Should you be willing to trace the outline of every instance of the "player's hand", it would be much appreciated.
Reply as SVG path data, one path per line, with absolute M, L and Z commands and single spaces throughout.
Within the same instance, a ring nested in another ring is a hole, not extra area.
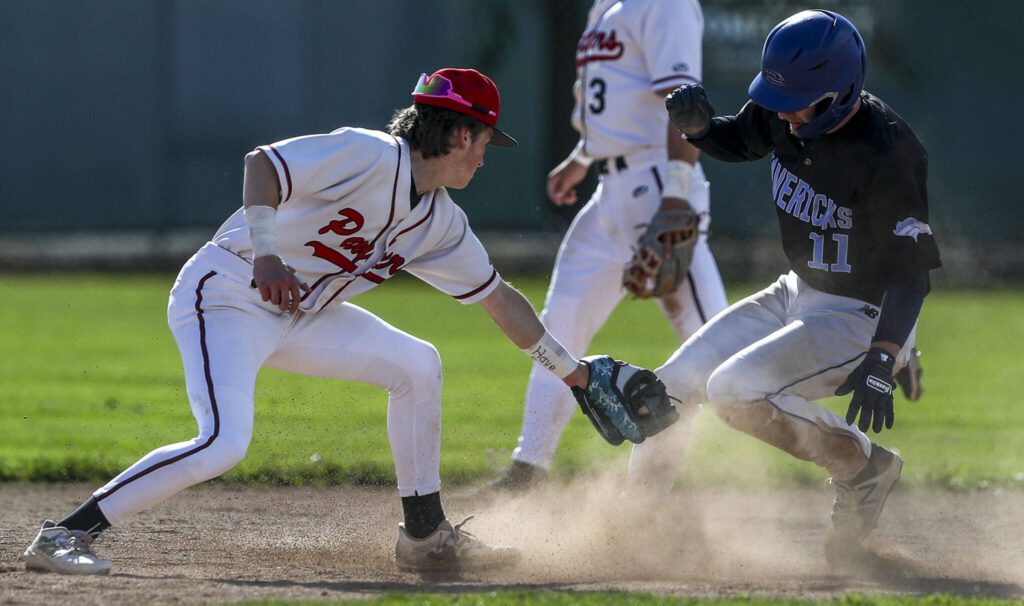
M 575 370 L 565 377 L 563 378 L 563 382 L 571 388 L 574 387 L 584 389 L 586 388 L 589 380 L 589 368 L 585 363 L 580 362 Z
M 299 281 L 295 274 L 295 270 L 287 265 L 279 256 L 269 255 L 255 258 L 253 264 L 253 278 L 263 301 L 267 301 L 279 307 L 282 311 L 289 311 L 293 313 L 297 311 L 301 300 L 301 292 L 309 292 L 311 288 L 305 283 Z
M 881 432 L 883 424 L 889 429 L 893 428 L 894 418 L 893 391 L 896 385 L 892 372 L 895 362 L 895 357 L 881 348 L 873 347 L 867 353 L 859 366 L 849 375 L 841 386 L 835 391 L 835 395 L 842 396 L 854 392 L 846 417 L 847 423 L 853 424 L 860 412 L 859 429 L 864 432 L 871 428 L 877 433 Z
M 700 137 L 706 134 L 710 127 L 711 118 L 716 114 L 702 86 L 698 84 L 686 84 L 676 89 L 666 97 L 665 102 L 666 108 L 673 123 L 683 134 L 689 137 Z
M 574 161 L 569 157 L 549 173 L 546 188 L 549 199 L 557 206 L 573 205 L 578 201 L 575 187 L 585 178 L 588 168 L 579 163 Z

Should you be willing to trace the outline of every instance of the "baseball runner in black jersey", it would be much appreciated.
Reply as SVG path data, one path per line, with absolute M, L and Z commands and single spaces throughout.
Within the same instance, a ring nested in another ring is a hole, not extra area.
M 776 26 L 766 39 L 761 70 L 748 89 L 750 100 L 736 115 L 717 117 L 701 85 L 682 85 L 665 100 L 670 116 L 691 143 L 712 158 L 735 163 L 771 157 L 771 193 L 790 270 L 767 288 L 727 308 L 686 341 L 657 372 L 671 394 L 689 405 L 708 404 L 727 424 L 829 471 L 836 491 L 833 527 L 826 543 L 826 555 L 834 568 L 849 563 L 863 539 L 873 530 L 888 494 L 899 477 L 903 462 L 897 454 L 871 442 L 865 432 L 893 426 L 894 372 L 910 358 L 914 326 L 929 287 L 929 271 L 940 266 L 939 252 L 929 224 L 926 183 L 927 154 L 908 124 L 879 98 L 862 90 L 866 53 L 858 32 L 848 20 L 830 11 L 814 10 L 798 13 Z M 655 477 L 661 439 L 655 438 L 635 447 L 630 466 L 633 479 Z M 814 402 L 820 398 L 853 393 L 845 419 Z

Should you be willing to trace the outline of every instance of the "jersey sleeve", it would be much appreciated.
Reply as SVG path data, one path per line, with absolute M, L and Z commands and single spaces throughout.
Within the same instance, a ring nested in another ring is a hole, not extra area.
M 941 266 L 939 249 L 930 225 L 927 191 L 927 155 L 923 147 L 915 141 L 891 148 L 889 156 L 880 159 L 878 172 L 872 182 L 869 198 L 876 201 L 881 219 L 874 226 L 876 238 L 886 251 L 887 265 L 890 281 L 904 282 Z
M 322 191 L 339 185 L 348 180 L 357 179 L 375 166 L 386 146 L 378 139 L 367 136 L 347 128 L 327 134 L 320 134 L 297 137 L 258 147 L 271 161 L 277 172 L 281 190 L 281 204 L 298 197 L 313 196 Z
M 688 138 L 689 142 L 706 154 L 720 161 L 735 162 L 753 161 L 767 156 L 774 148 L 770 123 L 771 117 L 767 111 L 753 103 L 748 101 L 735 116 L 713 117 L 710 129 L 705 136 L 698 138 Z
M 501 281 L 482 244 L 470 228 L 467 217 L 463 211 L 448 199 L 450 218 L 431 250 L 406 264 L 404 270 L 464 304 L 476 303 L 491 293 Z
M 649 5 L 640 22 L 640 34 L 648 73 L 651 78 L 651 89 L 655 92 L 689 83 L 700 83 L 702 79 L 702 54 L 703 16 L 699 3 L 694 0 L 649 0 Z

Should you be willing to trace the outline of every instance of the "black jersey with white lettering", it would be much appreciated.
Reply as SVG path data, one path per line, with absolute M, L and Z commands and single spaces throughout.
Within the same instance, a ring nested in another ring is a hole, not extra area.
M 736 162 L 754 160 L 771 155 L 771 190 L 781 230 L 782 243 L 792 270 L 812 287 L 831 294 L 853 297 L 879 306 L 887 285 L 920 276 L 941 265 L 938 249 L 929 224 L 926 181 L 927 153 L 907 123 L 881 100 L 864 91 L 860 110 L 839 130 L 815 140 L 801 140 L 790 134 L 789 124 L 770 111 L 749 101 L 736 116 L 715 117 L 708 135 L 689 141 L 714 159 Z

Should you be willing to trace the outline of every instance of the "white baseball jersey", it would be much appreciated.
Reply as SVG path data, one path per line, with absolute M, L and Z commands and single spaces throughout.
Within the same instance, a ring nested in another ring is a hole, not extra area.
M 303 296 L 300 309 L 314 313 L 333 301 L 349 300 L 405 270 L 467 305 L 485 298 L 501 282 L 483 247 L 471 229 L 465 215 L 442 187 L 421 197 L 413 209 L 411 201 L 412 180 L 409 147 L 405 141 L 382 132 L 348 127 L 330 133 L 298 137 L 259 147 L 275 166 L 281 188 L 281 200 L 276 217 L 278 245 L 281 257 L 312 290 Z M 251 241 L 241 208 L 223 223 L 212 242 L 245 258 L 251 258 Z
M 167 499 L 187 487 L 225 473 L 243 459 L 253 434 L 255 383 L 260 368 L 267 367 L 313 376 L 359 381 L 383 387 L 388 391 L 388 431 L 400 496 L 429 494 L 440 490 L 441 361 L 435 347 L 392 326 L 371 313 L 344 301 L 375 286 L 403 269 L 465 303 L 480 301 L 501 282 L 464 215 L 443 188 L 414 198 L 408 142 L 377 131 L 343 128 L 331 133 L 296 138 L 261 147 L 275 167 L 282 189 L 276 221 L 280 255 L 312 289 L 300 303 L 304 313 L 288 314 L 263 299 L 251 283 L 251 244 L 243 212 L 237 211 L 183 267 L 170 294 L 168 321 L 182 356 L 186 389 L 199 432 L 196 438 L 154 449 L 93 494 L 105 515 L 112 524 Z
M 574 88 L 576 96 L 573 125 L 580 133 L 586 155 L 595 158 L 624 156 L 643 148 L 665 148 L 668 118 L 663 99 L 656 91 L 701 81 L 703 17 L 699 3 L 695 0 L 597 0 L 589 13 L 587 27 L 578 45 L 576 59 L 578 78 Z
M 597 0 L 589 13 L 588 23 L 577 48 L 576 106 L 572 117 L 587 156 L 600 159 L 622 156 L 626 163 L 609 162 L 593 197 L 576 216 L 560 248 L 541 319 L 547 328 L 573 355 L 582 356 L 623 297 L 622 270 L 631 259 L 637 239 L 662 202 L 663 175 L 668 159 L 667 141 L 669 126 L 663 97 L 656 92 L 701 80 L 703 17 L 697 0 Z M 523 425 L 513 457 L 517 461 L 546 468 L 550 466 L 560 438 L 577 407 L 558 379 L 532 370 L 527 390 Z M 722 281 L 704 235 L 699 236 L 686 280 L 674 294 L 656 300 L 682 342 L 728 304 Z M 687 199 L 696 212 L 703 213 L 702 230 L 706 231 L 709 220 L 709 190 L 700 163 L 696 163 Z

